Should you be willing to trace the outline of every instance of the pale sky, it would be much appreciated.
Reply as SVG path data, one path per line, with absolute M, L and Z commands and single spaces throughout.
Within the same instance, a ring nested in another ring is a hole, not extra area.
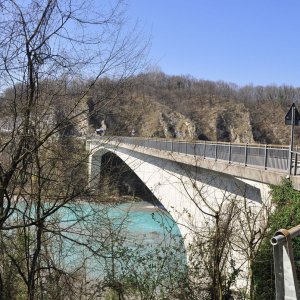
M 150 34 L 152 43 L 150 51 L 150 58 L 153 64 L 159 66 L 164 73 L 171 75 L 190 75 L 198 79 L 219 80 L 235 83 L 242 86 L 247 84 L 260 85 L 274 84 L 279 85 L 285 84 L 300 87 L 300 0 L 162 0 L 128 0 L 128 15 L 132 20 L 137 18 L 145 33 Z

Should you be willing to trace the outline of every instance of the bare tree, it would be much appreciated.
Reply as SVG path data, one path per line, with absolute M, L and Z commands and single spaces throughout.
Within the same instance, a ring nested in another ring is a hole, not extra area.
M 5 0 L 0 3 L 1 18 L 0 25 L 0 72 L 1 92 L 0 105 L 2 110 L 0 121 L 6 131 L 1 131 L 0 144 L 1 161 L 0 166 L 0 216 L 1 248 L 4 252 L 0 264 L 0 299 L 5 297 L 7 264 L 13 265 L 18 277 L 26 288 L 27 299 L 36 299 L 40 293 L 38 287 L 43 284 L 46 261 L 50 270 L 56 270 L 58 275 L 61 270 L 52 264 L 49 256 L 45 259 L 47 241 L 55 234 L 62 236 L 62 232 L 54 229 L 53 216 L 69 203 L 87 194 L 86 182 L 77 175 L 83 172 L 86 155 L 80 149 L 79 142 L 67 140 L 62 138 L 73 134 L 74 128 L 84 134 L 88 126 L 88 108 L 86 104 L 91 87 L 104 75 L 119 83 L 131 75 L 140 67 L 143 57 L 144 45 L 140 43 L 137 32 L 126 27 L 122 1 L 114 1 L 109 4 L 95 1 L 62 1 L 58 0 L 26 1 Z M 19 240 L 23 247 L 17 247 L 19 259 L 10 252 L 10 247 L 17 246 L 16 239 L 21 236 Z M 101 97 L 102 104 L 110 100 Z
M 120 15 L 120 5 L 119 1 L 108 11 L 99 11 L 100 7 L 93 7 L 91 2 L 80 3 L 53 1 L 42 1 L 33 1 L 25 5 L 21 5 L 16 1 L 3 1 L 1 8 L 3 19 L 1 23 L 1 36 L 0 43 L 2 48 L 0 66 L 2 88 L 9 88 L 1 100 L 6 109 L 6 113 L 9 118 L 10 124 L 9 132 L 1 141 L 1 153 L 6 156 L 6 160 L 1 163 L 1 191 L 0 196 L 1 222 L 2 226 L 10 212 L 11 197 L 9 187 L 12 180 L 20 174 L 20 166 L 26 164 L 36 150 L 40 148 L 61 130 L 66 128 L 70 123 L 77 123 L 86 117 L 87 109 L 85 105 L 88 89 L 95 84 L 96 80 L 105 74 L 120 80 L 135 71 L 142 53 L 137 48 L 135 37 L 122 35 L 122 15 Z M 88 84 L 75 91 L 67 86 L 74 79 L 82 81 L 85 77 L 94 78 Z

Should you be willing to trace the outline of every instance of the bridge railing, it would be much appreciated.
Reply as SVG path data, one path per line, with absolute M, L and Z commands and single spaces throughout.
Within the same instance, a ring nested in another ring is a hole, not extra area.
M 147 138 L 131 137 L 104 137 L 99 137 L 97 138 L 105 141 L 111 139 L 118 142 L 142 147 L 177 153 L 211 159 L 226 161 L 230 164 L 235 163 L 241 164 L 245 166 L 254 166 L 264 168 L 265 170 L 270 169 L 285 171 L 294 175 L 300 175 L 300 163 L 298 161 L 300 157 L 300 153 L 296 151 L 291 152 L 289 146 L 253 144 L 243 144 L 219 142 L 201 141 L 181 141 L 173 139 Z M 292 157 L 291 170 L 290 169 L 290 157 Z

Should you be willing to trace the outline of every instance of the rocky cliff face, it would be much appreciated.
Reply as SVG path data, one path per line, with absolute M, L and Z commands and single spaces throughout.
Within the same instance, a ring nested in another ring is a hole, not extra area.
M 195 125 L 190 119 L 177 112 L 171 111 L 160 112 L 160 124 L 162 127 L 166 138 L 170 138 L 191 139 L 196 139 Z
M 123 94 L 115 101 L 113 105 L 102 108 L 92 120 L 90 125 L 95 128 L 99 126 L 101 118 L 105 118 L 108 128 L 107 134 L 113 134 L 130 135 L 131 130 L 134 129 L 137 136 L 148 137 L 173 138 L 193 140 L 196 139 L 254 143 L 249 111 L 243 104 L 239 104 L 227 101 L 224 105 L 212 105 L 208 102 L 204 101 L 200 101 L 194 105 L 197 100 L 188 101 L 182 100 L 183 109 L 179 107 L 175 110 L 158 99 L 150 95 L 142 95 L 136 92 Z M 197 109 L 190 110 L 193 106 Z
M 190 119 L 179 113 L 171 110 L 165 107 L 159 106 L 156 109 L 143 116 L 143 120 L 138 124 L 137 129 L 140 136 L 149 137 L 174 138 L 185 139 L 196 139 L 195 125 Z
M 285 109 L 278 103 L 263 102 L 265 103 L 260 103 L 250 108 L 251 114 L 251 122 L 253 129 L 253 135 L 255 140 L 262 143 L 283 144 L 289 144 L 290 136 L 290 126 L 286 126 L 284 123 L 284 119 L 287 112 L 288 108 Z M 295 135 L 297 143 L 297 137 L 299 137 L 299 129 L 295 128 L 296 133 Z
M 132 78 L 126 88 L 122 87 L 120 91 L 112 96 L 107 97 L 103 95 L 103 86 L 98 86 L 89 96 L 88 102 L 90 110 L 89 125 L 85 122 L 81 122 L 82 128 L 76 130 L 81 133 L 93 132 L 104 119 L 108 127 L 107 134 L 116 135 L 129 135 L 133 128 L 137 136 L 184 139 L 196 139 L 216 141 L 243 143 L 256 143 L 289 144 L 290 127 L 284 125 L 284 117 L 288 109 L 289 98 L 283 101 L 287 97 L 284 93 L 291 89 L 272 87 L 251 87 L 240 88 L 221 82 L 200 81 L 178 76 L 169 76 L 162 74 L 148 74 Z M 108 103 L 97 107 L 97 101 L 101 98 L 110 99 Z M 291 91 L 296 95 L 299 91 L 295 89 Z M 104 85 L 111 88 L 112 83 Z
M 192 120 L 196 123 L 196 129 L 198 139 L 221 141 L 226 142 L 249 143 L 253 143 L 254 141 L 249 111 L 241 104 L 227 102 L 224 106 L 201 105 L 197 110 L 192 113 Z
M 191 119 L 177 111 L 173 110 L 167 106 L 162 104 L 150 97 L 144 97 L 135 93 L 133 94 L 125 94 L 123 93 L 111 106 L 103 107 L 90 122 L 90 126 L 97 128 L 101 118 L 105 118 L 108 127 L 107 134 L 130 135 L 133 128 L 135 131 L 137 136 L 146 137 L 174 138 L 189 139 L 195 139 L 196 137 L 195 123 Z

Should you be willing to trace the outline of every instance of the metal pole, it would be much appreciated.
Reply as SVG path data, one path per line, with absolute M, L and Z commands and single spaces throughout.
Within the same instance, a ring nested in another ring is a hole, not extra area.
M 244 165 L 247 166 L 247 154 L 248 150 L 247 152 L 248 144 L 249 143 L 246 143 L 245 148 L 245 154 Z
M 290 149 L 289 166 L 289 175 L 293 174 L 292 173 L 292 155 L 294 140 L 294 133 L 295 117 L 295 105 L 293 102 L 292 109 L 292 119 L 291 132 L 290 145 Z
M 266 143 L 265 145 L 265 156 L 264 165 L 264 169 L 267 170 L 268 155 L 268 147 Z
M 215 160 L 217 160 L 217 148 L 218 144 L 216 142 L 215 147 Z
M 297 175 L 297 167 L 298 161 L 297 163 L 298 158 L 297 160 L 298 153 L 296 151 L 295 155 L 294 170 L 294 175 Z

